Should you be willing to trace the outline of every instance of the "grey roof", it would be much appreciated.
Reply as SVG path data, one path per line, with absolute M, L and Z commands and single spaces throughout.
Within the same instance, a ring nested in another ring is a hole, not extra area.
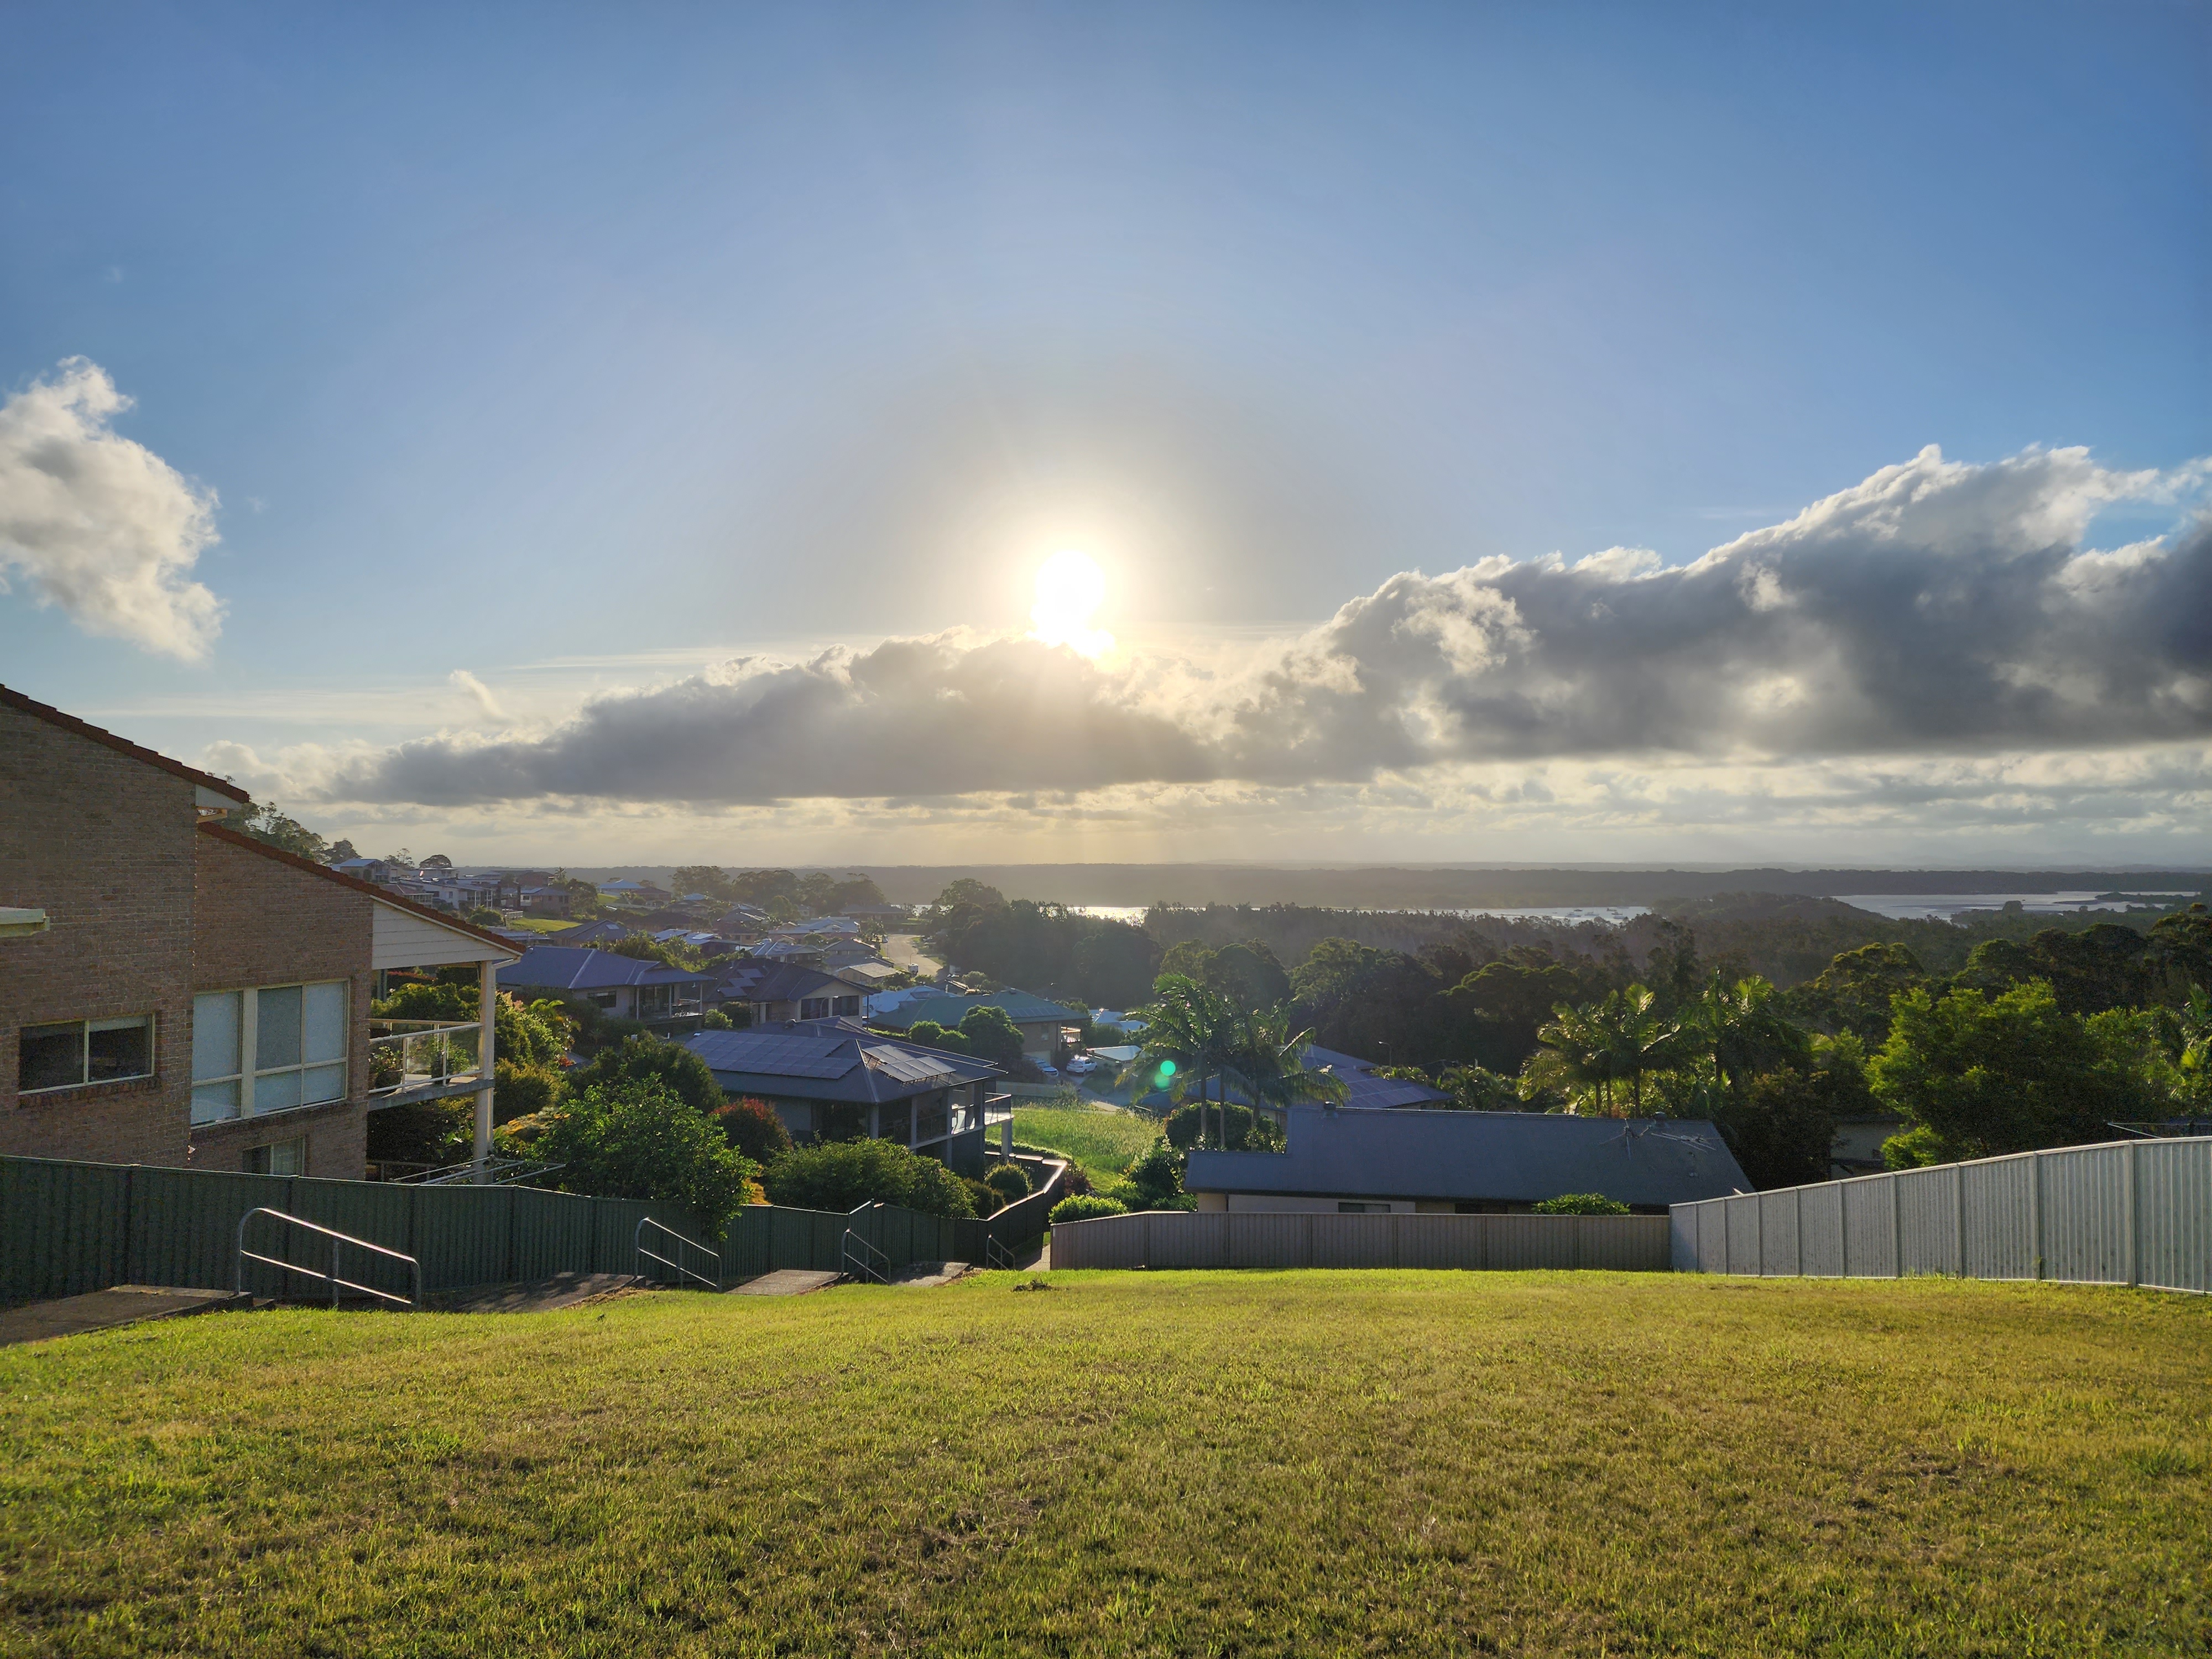
M 1342 1103 L 1351 1109 L 1400 1109 L 1434 1103 L 1448 1103 L 1452 1097 L 1424 1083 L 1375 1076 L 1375 1062 L 1310 1044 L 1303 1051 L 1302 1060 L 1309 1070 L 1328 1069 L 1347 1085 L 1347 1097 Z
M 997 1067 L 880 1036 L 845 1020 L 787 1021 L 781 1025 L 727 1032 L 705 1031 L 684 1039 L 684 1045 L 701 1055 L 725 1092 L 858 1104 L 896 1101 L 939 1089 L 1001 1075 Z
M 905 1030 L 919 1020 L 928 1019 L 948 1028 L 957 1027 L 968 1009 L 981 1006 L 1002 1007 L 1016 1024 L 1053 1022 L 1080 1023 L 1085 1012 L 1023 991 L 1010 990 L 982 995 L 926 994 L 905 1001 L 879 1015 L 878 1023 Z
M 524 951 L 518 960 L 497 970 L 501 987 L 574 990 L 605 989 L 621 986 L 706 982 L 710 975 L 671 967 L 653 960 L 627 957 L 613 951 L 579 947 L 541 945 Z
M 860 988 L 813 968 L 788 962 L 754 960 L 736 963 L 721 972 L 718 994 L 725 1000 L 768 1003 L 795 1001 L 805 997 L 851 995 Z
M 1294 1106 L 1290 1111 L 1287 1152 L 1192 1152 L 1184 1185 L 1192 1191 L 1533 1203 L 1570 1193 L 1596 1193 L 1634 1206 L 1657 1207 L 1753 1189 L 1711 1121 L 1583 1117 L 1561 1115 L 1420 1110 L 1352 1111 Z

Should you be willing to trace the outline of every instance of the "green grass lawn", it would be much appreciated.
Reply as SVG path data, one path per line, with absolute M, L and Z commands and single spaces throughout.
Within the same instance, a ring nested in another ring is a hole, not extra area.
M 1091 1107 L 1049 1107 L 1017 1104 L 1012 1114 L 1015 1138 L 1019 1143 L 1060 1152 L 1082 1166 L 1095 1184 L 1117 1178 L 1131 1161 L 1149 1149 L 1163 1130 L 1158 1120 Z
M 787 1301 L 658 1293 L 541 1316 L 224 1314 L 0 1352 L 0 1653 L 495 1655 L 943 1654 L 2202 1655 L 2212 1643 L 2212 1301 L 2148 1292 L 1934 1281 L 1817 1283 L 1644 1275 L 1345 1273 L 1059 1274 L 1048 1293 L 1015 1294 L 1006 1274 L 932 1291 L 847 1288 Z
M 580 924 L 569 920 L 549 917 L 517 916 L 502 925 L 515 928 L 542 933 L 555 933 L 565 931 Z

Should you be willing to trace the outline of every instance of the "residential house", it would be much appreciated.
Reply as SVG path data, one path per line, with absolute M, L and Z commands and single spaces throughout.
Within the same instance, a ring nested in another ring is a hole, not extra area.
M 1386 1078 L 1376 1074 L 1378 1063 L 1309 1044 L 1302 1052 L 1302 1064 L 1307 1070 L 1328 1072 L 1346 1085 L 1348 1094 L 1341 1104 L 1352 1109 L 1398 1109 L 1451 1104 L 1452 1097 L 1449 1093 L 1418 1081 Z
M 573 891 L 566 887 L 543 884 L 524 887 L 520 892 L 520 907 L 526 915 L 564 919 L 570 915 L 574 899 Z
M 871 1016 L 876 1024 L 896 1031 L 907 1031 L 918 1021 L 929 1020 L 948 1028 L 956 1028 L 970 1008 L 989 1006 L 1004 1009 L 1021 1033 L 1024 1056 L 1055 1064 L 1079 1036 L 1083 1012 L 1025 992 L 1010 990 L 982 994 L 951 994 L 931 988 L 916 988 L 918 994 L 902 997 L 894 1004 L 887 998 L 876 1000 Z
M 844 917 L 863 924 L 871 923 L 884 925 L 896 924 L 908 920 L 909 913 L 906 907 L 887 904 L 857 904 L 844 907 L 840 914 Z
M 371 1020 L 378 975 L 401 969 L 476 964 L 483 984 L 514 952 L 504 942 L 375 884 L 286 854 L 222 823 L 248 805 L 245 790 L 0 686 L 0 914 L 39 911 L 45 921 L 0 943 L 0 1154 L 360 1179 L 365 1170 L 368 1113 L 376 1106 L 475 1092 L 483 1144 L 488 1146 L 491 1098 L 473 1022 L 440 1035 L 441 1054 L 464 1049 L 464 1063 L 408 1071 L 419 1037 Z
M 580 923 L 549 936 L 564 946 L 580 946 L 614 943 L 635 935 L 639 930 L 626 921 L 610 917 Z
M 338 874 L 381 885 L 391 883 L 399 872 L 400 868 L 382 859 L 358 857 L 336 862 L 327 866 Z
M 630 879 L 619 879 L 614 882 L 600 884 L 598 888 L 599 896 L 611 902 L 642 908 L 649 908 L 667 903 L 672 896 L 667 890 L 650 882 Z
M 830 970 L 834 976 L 860 988 L 864 993 L 873 994 L 884 990 L 890 981 L 903 975 L 906 970 L 880 958 L 871 957 L 862 960 L 842 963 Z
M 1587 1117 L 1555 1114 L 1403 1109 L 1364 1111 L 1297 1105 L 1287 1112 L 1287 1150 L 1282 1152 L 1192 1151 L 1183 1181 L 1202 1211 L 1291 1212 L 1522 1213 L 1539 1202 L 1568 1194 L 1596 1193 L 1645 1213 L 1665 1213 L 1668 1206 L 1753 1189 L 1712 1123 L 1700 1121 Z
M 605 950 L 542 944 L 526 951 L 498 975 L 500 988 L 526 997 L 574 998 L 617 1018 L 636 1021 L 666 1032 L 694 1029 L 704 1013 L 704 994 L 712 981 L 710 975 Z
M 684 1040 L 684 1045 L 702 1057 L 727 1097 L 758 1097 L 771 1105 L 796 1140 L 811 1141 L 884 1138 L 937 1158 L 958 1172 L 980 1176 L 984 1166 L 988 1127 L 1011 1120 L 1010 1098 L 993 1094 L 991 1085 L 1004 1073 L 988 1064 L 882 1036 L 853 1022 L 833 1019 L 790 1022 L 730 1032 L 704 1031 Z
M 860 1016 L 865 993 L 846 981 L 801 964 L 744 959 L 723 969 L 714 990 L 715 1000 L 721 1006 L 743 1006 L 753 1027 L 778 1025 L 787 1020 Z

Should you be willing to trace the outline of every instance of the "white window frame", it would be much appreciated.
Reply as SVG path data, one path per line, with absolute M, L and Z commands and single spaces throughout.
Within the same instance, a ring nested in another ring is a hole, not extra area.
M 17 1091 L 20 1098 L 41 1097 L 72 1090 L 149 1079 L 158 1074 L 157 1015 L 150 1013 L 64 1020 L 27 1021 L 18 1030 L 18 1066 L 21 1063 L 20 1046 L 25 1030 L 75 1024 L 79 1029 L 79 1075 L 76 1081 Z M 91 1034 L 96 1030 L 124 1029 L 141 1025 L 146 1030 L 146 1071 L 125 1075 L 95 1079 L 91 1076 L 89 1051 Z
M 353 985 L 350 979 L 342 978 L 198 993 L 195 997 L 195 1049 L 191 1069 L 191 1120 L 195 1127 L 242 1121 L 342 1103 L 350 1097 L 352 1087 Z M 302 1051 L 297 1061 L 266 1068 L 246 1063 L 250 1056 L 258 1063 L 260 997 L 288 990 L 302 994 Z M 201 1073 L 198 1049 L 198 1024 L 200 1000 L 216 997 L 237 998 L 236 1042 L 230 1072 Z M 304 998 L 310 989 L 328 986 L 340 988 L 339 1048 L 335 1054 L 307 1055 L 304 1046 L 307 1024 Z M 308 1073 L 337 1072 L 337 1092 L 312 1101 L 300 1099 L 264 1109 L 258 1104 L 263 1079 L 297 1078 L 305 1094 Z M 204 1115 L 200 1091 L 228 1087 L 231 1096 L 228 1111 L 218 1108 Z

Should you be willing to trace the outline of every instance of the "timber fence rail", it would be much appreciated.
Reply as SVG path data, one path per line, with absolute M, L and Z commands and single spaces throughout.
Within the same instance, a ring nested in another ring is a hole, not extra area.
M 1788 1277 L 1895 1277 L 1929 1273 L 1974 1279 L 2136 1285 L 2212 1293 L 2212 1137 L 2133 1140 L 2032 1152 L 1674 1206 L 1670 1216 L 1672 1266 L 1679 1272 Z
M 1061 1268 L 1425 1268 L 1494 1271 L 1572 1269 L 1664 1272 L 1668 1267 L 1669 1218 L 1656 1216 L 1587 1216 L 1278 1213 L 1150 1212 L 1053 1225 L 1051 1265 Z

